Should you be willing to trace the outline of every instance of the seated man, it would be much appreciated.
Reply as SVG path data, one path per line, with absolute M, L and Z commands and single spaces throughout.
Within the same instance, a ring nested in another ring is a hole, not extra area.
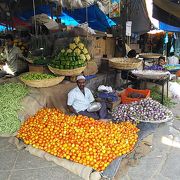
M 78 76 L 77 79 L 77 86 L 68 93 L 68 99 L 67 104 L 70 111 L 76 115 L 80 114 L 86 116 L 91 117 L 95 119 L 109 119 L 107 110 L 106 105 L 104 102 L 100 104 L 102 105 L 101 109 L 97 112 L 88 112 L 87 109 L 90 105 L 95 99 L 94 99 L 93 95 L 89 89 L 85 87 L 85 81 L 86 81 L 84 76 Z
M 0 78 L 5 76 L 8 75 L 15 76 L 19 74 L 28 70 L 28 65 L 23 56 L 21 51 L 18 47 L 14 46 L 13 38 L 12 35 L 8 34 L 5 38 L 6 40 L 6 44 L 5 51 L 4 56 L 3 54 L 5 61 L 6 59 L 6 64 L 5 64 L 0 72 Z
M 164 67 L 163 67 L 166 63 L 165 57 L 161 56 L 158 58 L 158 63 L 154 65 L 145 67 L 144 69 L 147 70 L 164 70 Z

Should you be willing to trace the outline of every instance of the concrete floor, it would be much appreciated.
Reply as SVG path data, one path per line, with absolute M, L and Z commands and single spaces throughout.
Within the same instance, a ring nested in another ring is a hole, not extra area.
M 135 167 L 130 167 L 128 173 L 122 180 L 180 180 L 180 164 L 179 166 L 180 158 L 180 131 L 177 130 L 178 129 L 180 130 L 180 120 L 177 118 L 172 125 L 168 123 L 162 123 L 157 130 L 154 135 L 152 152 L 149 153 L 146 157 L 142 158 L 139 165 Z M 30 154 L 24 150 L 19 150 L 14 146 L 8 143 L 8 138 L 0 138 L 0 180 L 81 180 L 80 177 L 73 174 L 67 170 L 51 162 L 42 159 L 37 157 Z M 175 116 L 180 116 L 180 102 L 172 110 Z M 174 143 L 170 140 L 174 139 Z M 171 143 L 168 145 L 163 143 Z M 175 130 L 172 126 L 176 128 Z
M 152 151 L 146 156 L 142 158 L 139 165 L 135 167 L 130 167 L 126 176 L 121 179 L 124 180 L 179 180 L 180 178 L 180 164 L 179 166 L 180 158 L 180 118 L 179 120 L 180 114 L 180 103 L 178 103 L 172 110 L 175 117 L 176 117 L 173 123 L 174 124 L 169 123 L 165 123 L 161 124 L 154 134 Z

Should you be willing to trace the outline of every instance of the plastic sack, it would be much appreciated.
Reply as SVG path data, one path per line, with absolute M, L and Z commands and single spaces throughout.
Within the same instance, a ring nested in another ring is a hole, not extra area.
M 169 90 L 172 94 L 174 98 L 176 98 L 180 100 L 180 84 L 179 84 L 176 82 L 169 82 Z

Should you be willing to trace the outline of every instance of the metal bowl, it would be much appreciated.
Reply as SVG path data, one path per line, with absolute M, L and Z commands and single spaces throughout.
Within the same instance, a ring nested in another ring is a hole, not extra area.
M 91 103 L 87 110 L 89 112 L 95 112 L 100 110 L 102 106 L 101 107 L 101 103 L 97 102 L 92 102 L 94 103 Z

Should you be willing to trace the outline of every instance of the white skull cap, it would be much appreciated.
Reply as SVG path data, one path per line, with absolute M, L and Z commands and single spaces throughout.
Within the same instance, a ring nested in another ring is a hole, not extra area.
M 87 80 L 86 79 L 83 75 L 79 75 L 78 77 L 77 75 L 77 81 L 81 79 Z

